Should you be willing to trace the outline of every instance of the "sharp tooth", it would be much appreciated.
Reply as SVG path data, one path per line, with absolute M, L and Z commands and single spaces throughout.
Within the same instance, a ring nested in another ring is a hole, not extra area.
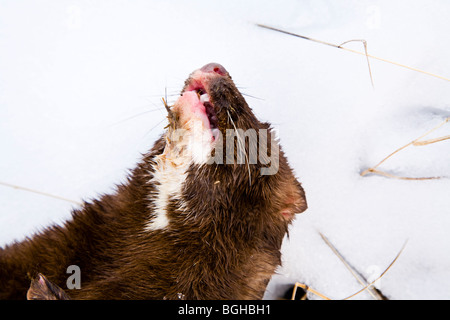
M 213 140 L 217 140 L 220 134 L 220 130 L 217 128 L 215 128 L 211 130 L 213 138 L 215 139 Z
M 203 93 L 200 97 L 200 100 L 202 103 L 207 102 L 211 101 L 210 100 L 210 98 L 208 94 L 206 92 L 204 95 Z

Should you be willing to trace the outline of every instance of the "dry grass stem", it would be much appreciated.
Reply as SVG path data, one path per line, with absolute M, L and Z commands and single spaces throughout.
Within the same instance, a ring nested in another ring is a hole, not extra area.
M 364 46 L 365 55 L 367 60 L 368 68 L 371 81 L 372 87 L 374 87 L 374 83 L 372 74 L 371 69 L 369 57 L 367 46 L 367 41 L 363 39 L 358 39 L 360 40 L 349 40 L 339 45 L 339 48 L 343 48 L 342 46 L 350 42 L 362 42 Z
M 406 241 L 396 256 L 386 269 L 381 273 L 381 275 L 371 282 L 365 285 L 362 289 L 347 297 L 341 300 L 348 300 L 365 291 L 370 289 L 374 283 L 382 278 L 398 259 L 406 247 L 407 241 Z M 312 293 L 325 300 L 332 300 L 332 299 L 321 293 L 302 283 L 296 282 L 294 286 L 294 289 L 292 294 L 291 301 L 295 299 L 296 292 L 299 287 L 303 289 L 308 292 L 308 291 Z
M 448 136 L 441 137 L 439 138 L 431 139 L 423 141 L 418 141 L 414 142 L 413 146 L 423 146 L 438 142 L 450 139 L 450 135 Z
M 261 24 L 255 24 L 260 27 L 278 32 L 297 37 L 303 39 L 326 45 L 351 52 L 357 54 L 364 55 L 369 58 L 375 59 L 380 61 L 398 66 L 404 68 L 417 72 L 419 72 L 431 76 L 450 82 L 450 78 L 448 78 L 438 75 L 416 68 L 392 61 L 382 58 L 367 54 L 367 52 L 361 52 L 343 47 L 335 44 L 316 39 L 315 39 L 297 34 L 269 26 Z
M 440 179 L 443 177 L 429 177 L 419 178 L 403 177 L 394 175 L 377 169 L 377 168 L 390 158 L 401 151 L 410 146 L 423 146 L 442 141 L 450 139 L 450 136 L 446 136 L 434 139 L 426 140 L 422 140 L 427 136 L 433 132 L 440 128 L 450 121 L 450 117 L 445 119 L 442 123 L 430 130 L 423 135 L 400 148 L 396 150 L 381 161 L 376 165 L 362 172 L 360 176 L 364 176 L 369 173 L 373 173 L 377 174 L 391 178 L 406 180 L 429 180 Z
M 372 173 L 387 177 L 388 178 L 403 180 L 412 181 L 418 181 L 431 180 L 435 180 L 442 179 L 442 177 L 421 177 L 417 178 L 413 177 L 405 177 L 399 176 L 392 174 L 379 170 L 371 168 L 372 169 L 368 169 L 360 175 L 364 176 L 368 173 Z
M 304 284 L 297 282 L 296 282 L 294 286 L 293 294 L 291 299 L 295 301 L 295 297 L 298 286 L 299 287 L 316 295 L 325 300 L 333 300 L 328 297 L 315 290 L 308 286 Z
M 394 259 L 386 269 L 384 270 L 382 274 L 370 283 L 368 284 L 363 288 L 357 292 L 343 299 L 343 300 L 347 300 L 361 293 L 366 290 L 370 287 L 377 281 L 382 278 L 393 265 L 398 259 L 406 247 L 407 241 L 406 241 L 399 252 Z
M 337 249 L 330 241 L 327 237 L 320 232 L 318 231 L 319 234 L 326 244 L 341 261 L 354 277 L 362 286 L 366 286 L 367 284 L 367 279 L 365 279 L 363 275 L 357 271 L 354 267 L 350 265 L 347 261 Z M 374 287 L 369 287 L 368 292 L 374 299 L 379 300 L 384 300 L 385 298 L 386 297 L 382 296 L 378 290 L 374 289 Z
M 55 195 L 48 193 L 32 189 L 15 185 L 3 182 L 0 182 L 0 186 L 1 185 L 15 189 L 16 189 L 33 193 L 38 194 L 60 200 L 72 203 L 77 205 L 82 206 L 82 203 L 80 202 L 69 199 Z

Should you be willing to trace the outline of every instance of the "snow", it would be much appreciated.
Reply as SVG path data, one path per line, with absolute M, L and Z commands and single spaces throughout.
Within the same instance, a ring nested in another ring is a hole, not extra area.
M 297 218 L 283 244 L 283 264 L 268 286 L 265 299 L 276 299 L 295 282 L 302 282 L 333 299 L 342 299 L 361 289 L 360 285 L 318 234 L 322 232 L 357 271 L 372 281 L 387 268 L 407 240 L 405 250 L 376 286 L 390 299 L 450 299 L 450 199 L 448 195 L 450 184 L 449 140 L 422 147 L 409 147 L 385 162 L 379 169 L 400 176 L 422 177 L 443 176 L 440 180 L 418 181 L 399 180 L 373 175 L 361 177 L 360 172 L 376 164 L 388 155 L 443 122 L 450 114 L 450 82 L 373 59 L 371 65 L 374 83 L 372 87 L 365 57 L 331 47 L 256 27 L 254 23 L 262 23 L 335 44 L 354 39 L 366 39 L 370 54 L 450 78 L 449 2 L 444 0 L 385 1 L 352 0 L 260 1 L 105 1 L 28 1 L 1 0 L 0 8 L 0 181 L 80 201 L 111 191 L 163 131 L 165 114 L 161 99 L 167 90 L 169 102 L 174 100 L 188 74 L 209 62 L 219 62 L 228 70 L 259 118 L 272 123 L 277 130 L 283 147 L 306 192 L 309 209 Z M 59 223 L 70 217 L 70 211 L 76 204 L 0 185 L 0 245 L 18 240 L 53 223 Z M 429 136 L 433 138 L 450 135 L 449 123 Z M 346 48 L 363 51 L 362 43 L 347 43 Z M 372 299 L 366 292 L 354 299 Z M 311 293 L 309 299 L 320 299 Z

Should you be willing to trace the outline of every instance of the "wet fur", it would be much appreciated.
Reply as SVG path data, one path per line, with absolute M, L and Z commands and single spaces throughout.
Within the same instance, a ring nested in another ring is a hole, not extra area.
M 281 262 L 280 248 L 294 214 L 306 210 L 305 194 L 280 150 L 279 172 L 272 176 L 260 176 L 261 163 L 249 166 L 236 164 L 212 165 L 190 165 L 182 192 L 182 200 L 174 200 L 169 203 L 167 210 L 170 223 L 167 228 L 148 231 L 146 226 L 153 213 L 152 195 L 156 192 L 155 185 L 151 183 L 155 155 L 162 154 L 167 140 L 162 136 L 131 173 L 124 184 L 119 185 L 114 193 L 84 204 L 82 208 L 73 211 L 73 217 L 62 226 L 53 226 L 22 242 L 9 245 L 0 250 L 0 299 L 25 299 L 30 285 L 30 279 L 41 273 L 53 283 L 62 288 L 66 288 L 67 275 L 66 270 L 69 265 L 78 265 L 81 270 L 81 289 L 65 290 L 71 299 L 178 299 L 181 293 L 185 299 L 259 299 L 263 296 L 267 283 Z M 228 118 L 227 109 L 238 129 L 269 129 L 269 124 L 259 122 L 229 77 L 218 77 L 209 83 L 210 95 L 216 109 L 221 132 L 232 127 Z M 249 183 L 249 173 L 253 179 Z

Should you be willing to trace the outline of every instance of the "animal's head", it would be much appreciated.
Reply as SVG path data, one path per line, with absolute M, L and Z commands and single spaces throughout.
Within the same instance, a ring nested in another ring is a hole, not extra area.
M 219 217 L 231 224 L 245 222 L 256 224 L 274 224 L 286 227 L 296 213 L 302 213 L 307 207 L 304 192 L 287 161 L 268 123 L 261 122 L 257 119 L 225 68 L 217 63 L 210 63 L 192 73 L 186 81 L 180 97 L 171 107 L 167 106 L 169 122 L 164 152 L 156 157 L 156 167 L 154 180 L 158 186 L 157 204 L 164 192 L 164 199 L 159 204 L 169 208 L 168 221 L 172 214 L 185 214 L 184 219 L 192 219 L 199 222 L 209 221 L 211 217 Z M 163 174 L 168 170 L 178 175 L 175 179 Z M 189 214 L 182 210 L 189 207 Z

